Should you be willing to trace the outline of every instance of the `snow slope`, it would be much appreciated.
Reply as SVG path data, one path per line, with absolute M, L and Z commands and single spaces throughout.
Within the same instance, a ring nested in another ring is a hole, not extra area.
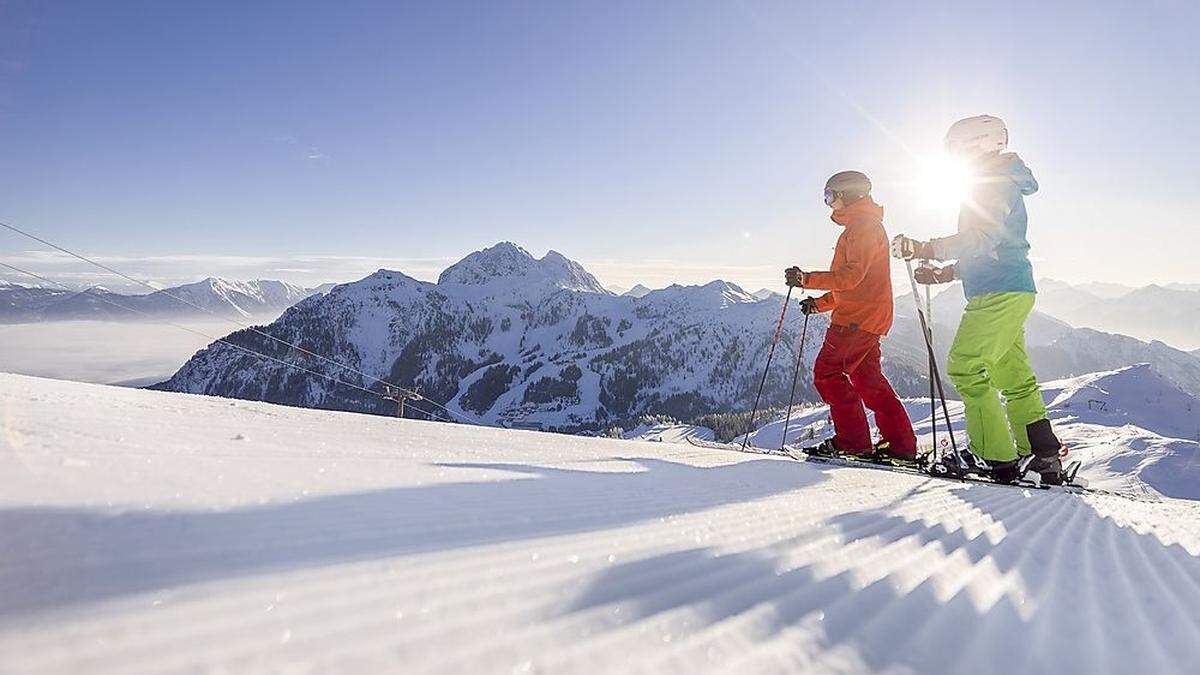
M 686 442 L 690 439 L 706 441 L 715 441 L 715 434 L 712 429 L 696 425 L 671 423 L 667 422 L 646 422 L 621 435 L 622 439 L 655 442 Z
M 841 469 L 674 444 L 608 440 L 442 424 L 0 375 L 0 671 L 16 673 L 245 672 L 953 672 L 994 673 L 1193 672 L 1200 631 L 1200 503 L 1167 499 L 1154 503 L 959 484 L 866 469 Z

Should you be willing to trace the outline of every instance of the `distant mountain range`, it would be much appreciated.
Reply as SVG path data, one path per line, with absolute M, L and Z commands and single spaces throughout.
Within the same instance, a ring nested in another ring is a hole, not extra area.
M 1033 312 L 1026 325 L 1026 341 L 1032 362 L 1041 380 L 1076 376 L 1092 372 L 1113 370 L 1144 362 L 1191 394 L 1200 395 L 1200 352 L 1190 353 L 1158 341 L 1146 342 L 1126 335 L 1106 332 L 1089 328 L 1077 328 L 1040 310 L 1043 303 L 1039 293 L 1038 310 Z M 952 341 L 966 303 L 960 286 L 955 284 L 934 297 L 934 330 L 939 352 L 944 355 Z M 911 336 L 908 331 L 915 331 L 915 308 L 910 296 L 897 301 L 897 328 L 892 331 L 895 344 L 888 344 L 894 350 L 907 350 L 919 345 L 919 331 Z
M 143 295 L 119 294 L 102 287 L 92 287 L 78 292 L 42 287 L 32 287 L 0 282 L 0 323 L 22 323 L 75 320 L 135 321 L 151 318 L 203 316 L 208 312 L 227 318 L 272 318 L 300 300 L 324 289 L 306 289 L 283 282 L 270 280 L 234 281 L 216 278 L 208 279 Z
M 1072 285 L 1052 280 L 1044 279 L 1039 281 L 1038 309 L 1075 326 L 1120 333 L 1146 340 L 1160 340 L 1179 348 L 1190 350 L 1200 348 L 1200 286 L 1187 284 L 1152 285 L 1139 288 L 1124 287 L 1113 284 L 1093 284 Z
M 584 267 L 553 251 L 539 260 L 507 241 L 465 257 L 430 284 L 387 269 L 301 301 L 264 329 L 267 333 L 378 378 L 416 389 L 461 415 L 491 424 L 512 424 L 576 431 L 628 424 L 642 414 L 662 414 L 685 420 L 707 413 L 746 410 L 751 406 L 780 307 L 777 293 L 760 300 L 733 284 L 718 280 L 702 286 L 675 285 L 636 297 L 607 291 Z M 373 395 L 215 343 L 200 352 L 158 388 L 315 407 L 392 414 L 393 405 Z M 1027 328 L 1031 355 L 1043 380 L 1146 362 L 1190 394 L 1200 393 L 1200 358 L 1164 345 L 1072 326 L 1037 312 Z M 928 392 L 927 357 L 911 300 L 897 300 L 897 323 L 885 346 L 885 370 L 900 393 L 918 397 Z M 801 318 L 794 300 L 764 393 L 765 406 L 787 402 Z M 950 288 L 935 300 L 937 349 L 943 360 L 964 303 L 959 289 Z M 826 314 L 812 318 L 797 399 L 815 400 L 810 369 L 829 319 Z M 227 338 L 238 345 L 287 361 L 299 358 L 291 350 L 252 332 L 240 330 Z M 346 369 L 306 357 L 301 365 L 345 382 L 378 390 L 380 384 Z
M 636 298 L 640 298 L 645 296 L 652 292 L 652 290 L 646 286 L 639 283 L 632 288 L 621 294 L 623 295 Z

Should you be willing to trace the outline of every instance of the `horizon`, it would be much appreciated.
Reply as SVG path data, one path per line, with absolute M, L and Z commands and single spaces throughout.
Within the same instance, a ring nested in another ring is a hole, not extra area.
M 216 259 L 234 274 L 197 271 L 195 275 L 169 276 L 135 272 L 131 276 L 162 289 L 197 283 L 210 279 L 218 279 L 235 282 L 279 281 L 310 289 L 329 284 L 355 283 L 381 270 L 398 272 L 423 282 L 436 283 L 442 272 L 470 255 L 504 243 L 511 243 L 538 260 L 553 250 L 582 265 L 607 291 L 616 288 L 626 291 L 640 285 L 651 290 L 661 290 L 673 285 L 700 286 L 715 282 L 731 283 L 752 294 L 765 290 L 782 294 L 783 284 L 766 281 L 757 285 L 731 277 L 690 275 L 665 281 L 654 282 L 642 277 L 621 277 L 619 281 L 612 281 L 596 268 L 626 265 L 615 261 L 583 261 L 552 247 L 539 255 L 517 242 L 500 240 L 468 252 L 456 258 L 423 259 L 313 256 L 298 256 L 295 260 L 354 264 L 359 271 L 352 273 L 342 272 L 340 276 L 320 276 L 309 270 L 262 267 L 264 273 L 247 275 L 245 270 L 265 265 L 263 257 L 222 256 Z M 0 263 L 9 263 L 19 267 L 39 267 L 56 271 L 44 272 L 47 278 L 74 291 L 100 287 L 122 293 L 137 294 L 152 292 L 145 287 L 132 283 L 59 252 L 25 251 L 17 256 L 0 256 Z M 1149 287 L 1173 288 L 1177 290 L 1200 290 L 1200 283 L 1174 280 L 1160 283 L 1133 284 L 1109 279 L 1068 280 L 1039 274 L 1038 283 L 1063 283 L 1076 288 L 1087 286 L 1109 286 L 1131 291 Z M 194 260 L 195 256 L 164 256 L 139 260 L 116 256 L 92 256 L 98 262 L 114 266 L 133 263 L 130 269 L 142 270 Z M 0 266 L 0 281 L 31 287 L 51 287 L 39 280 Z M 907 296 L 908 280 L 901 266 L 892 264 L 893 285 L 896 297 Z M 407 267 L 382 265 L 389 262 L 416 263 Z M 650 266 L 663 261 L 648 261 L 641 264 Z M 127 274 L 131 270 L 117 267 Z M 61 271 L 68 266 L 72 271 Z

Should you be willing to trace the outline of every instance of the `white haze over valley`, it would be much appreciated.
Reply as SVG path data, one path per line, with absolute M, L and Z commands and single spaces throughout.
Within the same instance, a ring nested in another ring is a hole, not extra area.
M 43 323 L 0 325 L 0 372 L 5 372 L 101 384 L 116 384 L 128 386 L 143 386 L 166 380 L 191 356 L 211 342 L 208 338 L 172 325 L 150 322 L 65 321 Z M 236 329 L 228 320 L 178 320 L 179 325 L 201 333 L 221 337 Z

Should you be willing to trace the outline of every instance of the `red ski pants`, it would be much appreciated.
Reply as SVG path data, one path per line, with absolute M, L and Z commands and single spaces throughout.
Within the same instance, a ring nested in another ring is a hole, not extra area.
M 872 439 L 863 403 L 873 411 L 882 438 L 890 443 L 892 453 L 898 456 L 916 456 L 916 441 L 911 422 L 903 405 L 881 371 L 880 335 L 832 324 L 826 334 L 823 347 L 816 360 L 814 368 L 814 384 L 821 397 L 830 407 L 837 446 L 846 452 L 862 452 L 872 448 Z

